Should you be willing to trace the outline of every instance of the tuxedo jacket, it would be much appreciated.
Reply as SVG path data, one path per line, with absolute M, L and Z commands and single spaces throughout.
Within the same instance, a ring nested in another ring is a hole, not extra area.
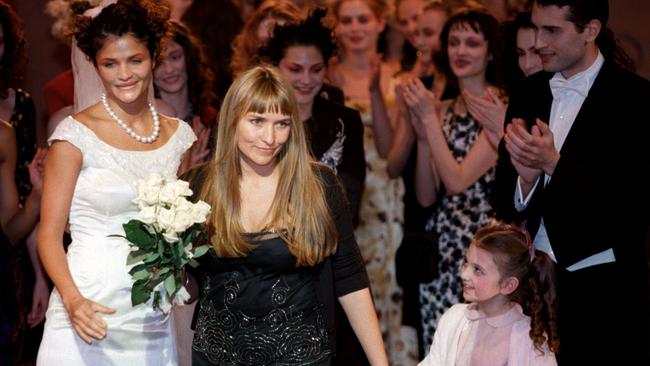
M 650 144 L 648 108 L 650 104 L 650 82 L 606 60 L 581 107 L 560 151 L 560 159 L 548 184 L 544 186 L 543 173 L 526 208 L 518 213 L 514 207 L 515 189 L 518 175 L 510 161 L 510 157 L 502 140 L 499 149 L 496 177 L 492 192 L 492 204 L 498 217 L 506 221 L 525 221 L 532 238 L 536 235 L 542 216 L 559 268 L 565 268 L 596 253 L 612 248 L 616 259 L 615 266 L 628 273 L 633 267 L 646 277 L 645 235 L 648 227 L 649 209 Z M 524 118 L 530 129 L 537 117 L 548 124 L 553 97 L 548 82 L 553 73 L 540 72 L 525 80 L 511 97 L 506 116 L 506 125 L 514 118 Z

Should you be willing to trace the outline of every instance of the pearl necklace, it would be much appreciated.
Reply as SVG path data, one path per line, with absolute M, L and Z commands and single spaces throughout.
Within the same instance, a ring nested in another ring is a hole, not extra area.
M 106 94 L 101 94 L 101 101 L 106 111 L 117 123 L 120 127 L 126 131 L 128 135 L 129 135 L 136 140 L 143 143 L 150 143 L 154 142 L 157 138 L 159 134 L 160 130 L 160 123 L 158 114 L 153 104 L 148 102 L 148 106 L 153 118 L 153 130 L 150 136 L 143 136 L 138 134 L 116 115 L 116 114 L 110 107 L 107 100 Z

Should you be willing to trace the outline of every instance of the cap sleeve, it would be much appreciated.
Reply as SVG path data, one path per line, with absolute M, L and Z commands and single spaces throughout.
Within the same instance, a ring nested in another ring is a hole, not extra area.
M 84 154 L 86 144 L 85 141 L 86 131 L 87 127 L 75 120 L 70 116 L 68 116 L 58 124 L 52 135 L 47 140 L 49 147 L 56 141 L 67 141 L 79 149 Z
M 178 138 L 180 149 L 184 152 L 188 150 L 197 139 L 195 134 L 190 125 L 182 120 L 178 119 L 177 120 L 179 123 L 178 129 L 179 139 Z

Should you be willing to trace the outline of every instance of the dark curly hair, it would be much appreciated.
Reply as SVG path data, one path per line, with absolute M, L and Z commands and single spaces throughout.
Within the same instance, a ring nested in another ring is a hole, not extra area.
M 169 7 L 153 0 L 121 0 L 106 7 L 94 19 L 81 14 L 91 7 L 88 2 L 79 2 L 74 4 L 73 9 L 75 13 L 75 27 L 74 36 L 77 41 L 77 45 L 95 64 L 97 52 L 102 48 L 107 37 L 116 36 L 131 35 L 145 44 L 153 59 L 157 56 L 160 45 L 160 41 L 167 31 L 167 25 L 170 14 Z
M 19 68 L 24 65 L 26 60 L 25 53 L 25 40 L 23 31 L 21 27 L 21 20 L 16 14 L 12 7 L 5 2 L 0 0 L 0 21 L 4 36 L 4 52 L 0 60 L 0 98 L 7 98 L 9 88 L 15 86 L 15 83 L 21 79 L 22 75 Z
M 283 0 L 265 0 L 250 16 L 239 33 L 232 42 L 231 46 L 233 53 L 230 64 L 230 68 L 233 76 L 237 76 L 242 72 L 254 66 L 258 65 L 258 53 L 261 46 L 257 33 L 258 26 L 266 19 L 271 18 L 283 20 L 289 23 L 300 20 L 300 10 L 291 1 Z
M 557 328 L 557 307 L 558 303 L 556 286 L 555 267 L 554 263 L 546 253 L 535 249 L 527 233 L 515 226 L 502 223 L 493 223 L 480 228 L 474 236 L 474 243 L 477 247 L 485 250 L 492 254 L 502 278 L 511 277 L 518 278 L 519 286 L 510 296 L 511 300 L 521 305 L 524 311 L 531 319 L 531 329 L 529 335 L 538 351 L 543 352 L 545 342 L 553 353 L 557 353 L 559 346 L 559 338 Z
M 213 106 L 217 98 L 214 91 L 215 79 L 214 73 L 210 68 L 207 57 L 204 52 L 204 47 L 202 43 L 191 31 L 183 22 L 173 21 L 169 22 L 168 38 L 181 46 L 185 54 L 186 69 L 188 78 L 188 92 L 190 102 L 197 113 L 202 113 L 209 107 Z M 158 89 L 154 89 L 158 97 L 159 96 Z
M 488 52 L 492 57 L 491 61 L 487 64 L 486 78 L 489 83 L 500 88 L 503 88 L 503 80 L 501 59 L 502 53 L 501 29 L 498 20 L 493 16 L 483 7 L 471 6 L 457 9 L 446 22 L 440 35 L 440 42 L 441 44 L 438 64 L 447 77 L 447 80 L 457 84 L 457 78 L 453 73 L 449 63 L 448 54 L 449 32 L 460 27 L 468 27 L 474 31 L 483 35 L 488 45 Z
M 282 26 L 276 26 L 272 38 L 270 38 L 265 47 L 261 48 L 259 54 L 261 59 L 277 67 L 280 62 L 285 56 L 288 48 L 296 46 L 312 46 L 317 48 L 321 54 L 326 65 L 334 52 L 336 46 L 331 35 L 332 31 L 322 24 L 322 19 L 326 16 L 327 10 L 321 8 L 312 11 L 310 15 L 305 19 L 296 23 L 288 23 Z

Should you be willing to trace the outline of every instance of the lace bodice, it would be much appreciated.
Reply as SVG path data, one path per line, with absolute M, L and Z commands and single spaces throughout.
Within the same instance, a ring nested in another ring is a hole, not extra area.
M 179 120 L 178 127 L 166 144 L 156 149 L 147 151 L 134 151 L 118 149 L 101 140 L 90 128 L 70 117 L 62 121 L 48 140 L 50 144 L 57 140 L 63 140 L 72 144 L 81 151 L 83 158 L 81 170 L 75 189 L 75 193 L 72 201 L 70 222 L 73 226 L 75 217 L 80 216 L 86 216 L 89 211 L 102 216 L 115 216 L 130 212 L 135 213 L 137 208 L 131 201 L 136 195 L 135 181 L 155 172 L 162 175 L 168 179 L 176 179 L 176 174 L 184 152 L 192 145 L 196 138 L 190 127 L 185 123 Z

